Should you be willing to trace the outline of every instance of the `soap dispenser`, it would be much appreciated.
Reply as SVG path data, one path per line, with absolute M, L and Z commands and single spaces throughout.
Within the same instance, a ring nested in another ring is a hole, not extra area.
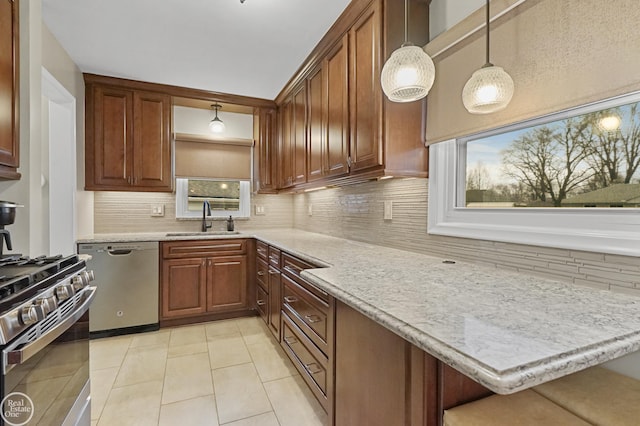
M 232 217 L 231 214 L 227 220 L 227 231 L 234 231 L 234 222 Z

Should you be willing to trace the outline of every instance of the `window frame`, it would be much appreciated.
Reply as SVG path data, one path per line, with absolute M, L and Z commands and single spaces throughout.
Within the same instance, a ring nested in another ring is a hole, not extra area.
M 250 192 L 251 184 L 249 180 L 235 179 L 196 178 L 176 177 L 176 219 L 191 219 L 195 218 L 202 219 L 202 211 L 197 212 L 188 210 L 188 179 L 216 181 L 240 181 L 240 204 L 238 210 L 211 210 L 211 215 L 206 217 L 217 218 L 227 218 L 231 215 L 235 218 L 250 218 Z
M 428 201 L 428 233 L 432 234 L 574 250 L 631 256 L 640 256 L 640 209 L 634 208 L 508 208 L 480 208 L 458 207 L 464 204 L 464 186 L 466 182 L 466 142 L 481 137 L 486 137 L 618 106 L 640 101 L 640 91 L 548 115 L 497 129 L 430 145 L 430 171 Z

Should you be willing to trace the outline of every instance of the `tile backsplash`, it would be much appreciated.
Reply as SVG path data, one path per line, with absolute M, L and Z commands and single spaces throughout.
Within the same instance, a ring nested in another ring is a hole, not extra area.
M 431 235 L 427 235 L 427 211 L 428 179 L 391 179 L 294 195 L 294 227 L 309 231 L 433 255 L 446 259 L 456 259 L 511 269 L 578 284 L 640 296 L 640 259 L 633 257 L 478 240 Z M 391 220 L 383 220 L 385 202 L 391 202 Z
M 200 220 L 176 220 L 175 194 L 171 193 L 127 192 L 118 192 L 96 191 L 94 195 L 94 233 L 172 232 L 187 232 L 200 230 Z M 241 219 L 235 220 L 235 226 L 237 230 L 268 228 L 288 228 L 292 226 L 292 195 L 251 195 L 251 217 L 247 219 Z M 151 217 L 151 209 L 153 205 L 164 205 L 164 217 Z M 225 219 L 213 220 L 213 230 L 219 230 L 227 229 Z M 265 215 L 255 216 L 255 204 L 264 207 Z
M 294 228 L 432 255 L 447 259 L 456 259 L 520 271 L 582 285 L 640 296 L 640 258 L 488 241 L 427 235 L 427 211 L 428 179 L 390 179 L 293 195 L 252 195 L 250 220 L 236 220 L 236 229 Z M 103 233 L 198 231 L 200 224 L 197 220 L 175 220 L 175 195 L 168 193 L 134 193 L 97 191 L 94 200 L 94 233 Z M 164 217 L 150 217 L 151 205 L 164 204 L 165 212 Z M 391 219 L 384 220 L 384 202 L 391 202 Z M 265 216 L 255 216 L 255 205 L 264 206 Z M 214 221 L 214 229 L 224 229 L 224 221 Z

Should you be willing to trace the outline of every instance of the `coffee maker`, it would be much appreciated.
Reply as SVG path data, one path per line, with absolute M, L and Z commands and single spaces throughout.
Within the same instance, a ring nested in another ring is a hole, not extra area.
M 3 228 L 7 225 L 13 224 L 15 220 L 16 208 L 22 206 L 10 201 L 0 201 L 0 257 L 2 257 L 5 241 L 7 250 L 12 250 L 12 246 L 11 239 L 9 231 Z

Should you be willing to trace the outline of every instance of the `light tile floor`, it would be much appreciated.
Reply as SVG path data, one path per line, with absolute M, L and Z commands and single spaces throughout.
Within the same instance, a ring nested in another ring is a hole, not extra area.
M 273 339 L 264 322 L 259 317 L 253 317 L 198 324 L 146 333 L 91 340 L 92 426 L 158 425 L 299 426 L 326 425 L 326 415 L 282 350 Z

